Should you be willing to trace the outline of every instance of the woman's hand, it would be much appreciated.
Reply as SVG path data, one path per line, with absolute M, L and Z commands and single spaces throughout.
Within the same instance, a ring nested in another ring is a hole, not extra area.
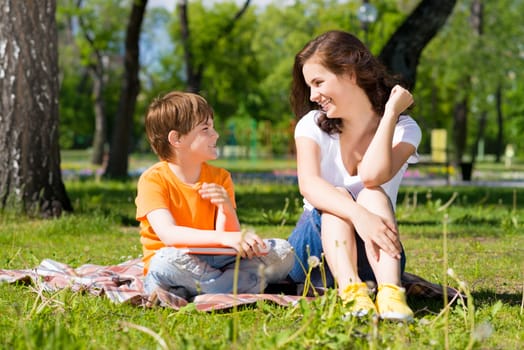
M 354 222 L 353 223 L 356 231 L 364 241 L 366 249 L 366 251 L 371 252 L 375 259 L 378 261 L 380 256 L 380 250 L 382 250 L 393 258 L 400 259 L 401 249 L 401 245 L 397 229 L 395 223 L 381 217 L 370 212 L 364 208 L 362 208 L 362 213 L 359 213 L 359 220 Z
M 237 250 L 242 258 L 251 258 L 262 255 L 262 250 L 266 248 L 265 242 L 255 233 L 252 231 L 244 231 L 240 232 L 228 232 L 224 234 L 223 244 L 231 247 Z
M 388 100 L 385 106 L 385 116 L 389 114 L 392 116 L 397 117 L 409 107 L 414 101 L 413 97 L 409 91 L 399 85 L 395 85 L 392 89 Z

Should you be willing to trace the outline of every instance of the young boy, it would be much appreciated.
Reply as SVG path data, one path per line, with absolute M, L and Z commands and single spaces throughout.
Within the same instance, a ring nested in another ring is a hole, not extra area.
M 138 182 L 136 202 L 137 209 L 136 218 L 140 221 L 146 292 L 151 295 L 158 287 L 183 297 L 190 298 L 202 293 L 233 293 L 234 276 L 238 273 L 237 293 L 261 293 L 269 283 L 285 279 L 294 262 L 293 252 L 288 242 L 282 239 L 262 239 L 253 232 L 241 232 L 236 210 L 233 184 L 230 173 L 223 169 L 211 165 L 206 162 L 217 158 L 217 140 L 219 136 L 213 125 L 213 111 L 204 98 L 196 94 L 174 91 L 152 102 L 146 115 L 145 128 L 149 143 L 160 160 L 142 174 Z M 188 247 L 231 247 L 240 255 L 239 270 L 235 271 L 236 255 L 211 255 L 190 253 Z

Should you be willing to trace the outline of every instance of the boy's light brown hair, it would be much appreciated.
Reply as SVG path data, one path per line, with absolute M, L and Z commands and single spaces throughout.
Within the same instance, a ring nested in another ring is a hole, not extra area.
M 173 155 L 171 151 L 171 146 L 168 139 L 168 134 L 173 130 L 177 132 L 179 136 L 185 135 L 198 125 L 207 122 L 210 118 L 213 119 L 213 111 L 211 107 L 204 98 L 196 94 L 186 92 L 174 91 L 160 97 L 154 99 L 149 106 L 146 116 L 145 123 L 146 134 L 149 142 L 153 150 L 161 160 L 171 160 Z

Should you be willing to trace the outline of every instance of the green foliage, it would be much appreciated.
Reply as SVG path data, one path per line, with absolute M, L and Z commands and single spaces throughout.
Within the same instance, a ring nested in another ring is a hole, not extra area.
M 478 125 L 482 113 L 487 111 L 487 121 L 485 133 L 486 151 L 492 154 L 496 152 L 499 123 L 495 95 L 499 87 L 502 94 L 502 118 L 506 121 L 502 125 L 503 142 L 520 145 L 516 130 L 522 130 L 522 89 L 518 90 L 523 64 L 522 53 L 524 32 L 521 26 L 515 26 L 524 8 L 521 1 L 508 0 L 500 1 L 483 1 L 484 9 L 482 31 L 480 35 L 474 31 L 471 22 L 471 0 L 459 0 L 452 15 L 445 26 L 424 50 L 418 69 L 417 84 L 414 92 L 416 104 L 413 114 L 421 124 L 427 136 L 432 128 L 445 128 L 452 131 L 451 117 L 455 103 L 466 98 L 470 111 L 468 126 L 468 150 L 473 146 L 479 130 Z
M 120 86 L 120 79 L 122 71 L 122 60 L 121 55 L 124 44 L 125 22 L 121 18 L 127 18 L 130 8 L 128 0 L 114 0 L 110 1 L 94 0 L 89 0 L 78 3 L 71 1 L 64 1 L 59 4 L 57 10 L 57 24 L 59 28 L 59 67 L 61 75 L 59 103 L 60 111 L 60 144 L 62 149 L 85 148 L 89 147 L 92 142 L 94 129 L 94 100 L 92 95 L 93 77 L 92 72 L 97 64 L 102 64 L 104 72 L 99 72 L 103 77 L 103 103 L 107 117 L 116 115 Z M 112 120 L 109 120 L 109 127 L 112 128 Z
M 251 49 L 252 36 L 255 31 L 257 20 L 251 8 L 238 20 L 232 25 L 233 18 L 239 8 L 234 2 L 224 2 L 216 3 L 214 7 L 207 6 L 201 1 L 188 3 L 189 26 L 191 35 L 189 44 L 193 55 L 193 65 L 195 70 L 201 70 L 202 76 L 202 93 L 213 106 L 217 115 L 221 118 L 226 119 L 237 112 L 242 106 L 248 110 L 253 117 L 257 118 L 256 112 L 260 106 L 260 102 L 254 94 L 259 76 L 259 64 Z M 173 17 L 170 30 L 175 46 L 175 52 L 181 60 L 183 56 L 183 46 L 181 42 L 179 17 Z
M 188 8 L 194 64 L 202 69 L 202 93 L 215 108 L 219 129 L 224 128 L 230 118 L 243 118 L 272 122 L 276 134 L 270 151 L 278 155 L 283 151 L 281 138 L 293 119 L 288 100 L 294 55 L 313 37 L 329 29 L 340 29 L 353 32 L 366 41 L 374 53 L 378 54 L 388 39 L 420 1 L 414 0 L 384 0 L 374 1 L 379 17 L 365 32 L 356 16 L 360 1 L 302 0 L 290 3 L 273 1 L 262 6 L 252 3 L 226 36 L 222 34 L 242 4 L 232 1 L 189 1 Z M 421 149 L 429 153 L 429 131 L 434 128 L 447 128 L 451 136 L 453 106 L 460 98 L 467 97 L 471 114 L 468 127 L 468 148 L 472 147 L 478 132 L 479 119 L 483 111 L 487 112 L 485 139 L 486 153 L 495 153 L 497 149 L 498 124 L 495 97 L 496 88 L 501 87 L 504 142 L 516 144 L 517 152 L 521 147 L 520 132 L 524 127 L 522 85 L 524 35 L 522 27 L 518 25 L 524 2 L 514 0 L 484 1 L 483 35 L 476 35 L 470 27 L 471 0 L 458 0 L 452 15 L 444 27 L 425 49 L 419 63 L 416 88 L 414 92 L 416 102 L 412 114 L 421 126 L 425 135 Z M 93 117 L 90 80 L 85 67 L 92 63 L 94 47 L 112 60 L 119 57 L 123 46 L 124 26 L 123 15 L 129 11 L 129 1 L 119 0 L 106 1 L 88 0 L 79 11 L 71 0 L 59 2 L 57 18 L 60 32 L 61 90 L 60 101 L 61 123 L 61 146 L 66 148 L 90 145 Z M 136 112 L 134 147 L 143 151 L 150 149 L 144 140 L 142 116 L 152 98 L 173 89 L 186 90 L 185 66 L 180 38 L 180 26 L 177 9 L 171 14 L 161 8 L 147 8 L 141 43 L 141 73 L 142 89 Z M 108 82 L 105 93 L 107 115 L 115 115 L 119 91 L 121 63 L 107 66 Z M 90 49 L 77 26 L 73 28 L 74 42 L 68 39 L 70 23 L 75 23 L 81 15 L 89 34 L 96 40 Z
M 296 222 L 302 211 L 302 207 L 299 201 L 296 197 L 292 208 L 290 208 L 290 199 L 286 196 L 283 208 L 279 210 L 267 209 L 269 210 L 263 210 L 261 215 L 264 220 L 270 225 L 278 225 L 282 226 L 286 224 L 286 222 L 291 221 Z

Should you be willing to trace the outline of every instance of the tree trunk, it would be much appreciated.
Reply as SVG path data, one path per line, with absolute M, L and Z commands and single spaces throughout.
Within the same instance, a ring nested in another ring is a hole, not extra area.
M 467 128 L 468 106 L 466 97 L 462 98 L 464 99 L 455 104 L 453 112 L 453 119 L 454 123 L 453 128 L 453 136 L 455 148 L 455 164 L 459 165 L 462 161 L 463 156 L 466 149 L 467 132 Z
M 478 156 L 478 149 L 479 145 L 485 137 L 485 130 L 487 122 L 487 112 L 483 110 L 480 114 L 480 117 L 478 123 L 477 132 L 477 136 L 475 142 L 472 146 L 472 152 L 471 150 L 472 158 L 472 163 L 475 163 Z
M 102 165 L 104 160 L 105 152 L 105 148 L 107 137 L 106 135 L 107 131 L 107 125 L 105 107 L 103 96 L 104 84 L 104 78 L 103 67 L 101 71 L 94 68 L 93 75 L 93 91 L 95 123 L 94 137 L 92 145 L 92 150 L 91 163 L 97 165 Z
M 139 76 L 139 41 L 142 23 L 147 3 L 147 0 L 136 0 L 133 4 L 127 28 L 125 44 L 125 59 L 124 63 L 125 69 L 123 82 L 117 115 L 113 128 L 108 164 L 104 176 L 111 178 L 124 178 L 128 177 L 128 159 L 136 100 L 139 92 L 140 87 Z
M 85 24 L 82 16 L 80 14 L 78 21 L 84 37 L 88 43 L 92 52 L 92 56 L 94 57 L 94 62 L 89 65 L 88 69 L 93 80 L 92 95 L 94 106 L 95 125 L 94 132 L 94 137 L 92 145 L 92 150 L 91 163 L 97 165 L 102 165 L 104 160 L 105 150 L 105 146 L 107 139 L 107 121 L 105 105 L 103 95 L 105 87 L 105 74 L 104 59 L 101 53 L 97 48 L 95 44 L 95 39 L 90 35 L 90 31 Z M 82 9 L 82 0 L 78 0 L 75 6 L 79 9 Z
M 14 206 L 18 210 L 29 215 L 40 214 L 44 217 L 59 217 L 63 210 L 73 211 L 62 180 L 60 165 L 60 153 L 58 139 L 58 97 L 59 93 L 58 74 L 57 30 L 55 20 L 56 0 L 0 0 L 2 15 L 0 27 L 0 208 Z
M 495 154 L 495 160 L 497 163 L 501 161 L 501 159 L 504 147 L 504 119 L 502 107 L 502 85 L 499 83 L 495 94 L 497 118 L 497 136 Z
M 474 0 L 471 6 L 470 22 L 473 29 L 474 33 L 480 37 L 483 33 L 483 15 L 484 9 L 482 0 Z M 477 152 L 476 150 L 481 139 L 483 139 L 487 116 L 487 112 L 485 110 L 481 110 L 479 123 L 477 123 L 477 137 L 475 142 L 472 146 L 472 163 L 475 163 L 476 159 Z M 480 46 L 480 41 L 476 42 L 476 46 Z M 482 77 L 479 78 L 482 79 Z
M 420 56 L 424 48 L 437 33 L 444 24 L 455 6 L 456 0 L 423 0 L 416 8 L 406 19 L 388 41 L 380 53 L 379 58 L 386 66 L 390 71 L 401 76 L 406 84 L 410 89 L 414 88 L 416 80 L 416 71 Z
M 184 49 L 184 57 L 186 77 L 187 85 L 186 89 L 188 92 L 197 93 L 200 91 L 200 85 L 201 77 L 197 73 L 194 68 L 194 63 L 192 49 L 191 50 L 190 33 L 188 15 L 188 4 L 187 0 L 179 0 L 177 4 L 177 9 L 179 16 L 180 23 L 181 37 Z

